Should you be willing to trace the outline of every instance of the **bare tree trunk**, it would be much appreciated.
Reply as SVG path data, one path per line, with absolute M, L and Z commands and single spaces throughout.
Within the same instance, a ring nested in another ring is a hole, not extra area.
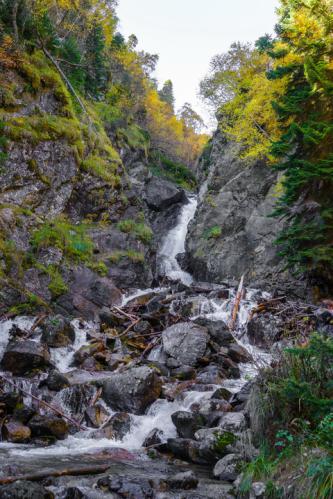
M 21 0 L 13 0 L 12 11 L 12 23 L 14 36 L 14 40 L 17 45 L 19 41 L 19 34 L 18 30 L 17 21 L 18 8 Z

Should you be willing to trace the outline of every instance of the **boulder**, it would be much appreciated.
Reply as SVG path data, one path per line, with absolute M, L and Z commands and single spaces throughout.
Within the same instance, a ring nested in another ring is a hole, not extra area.
M 161 211 L 176 203 L 185 202 L 186 198 L 184 190 L 177 187 L 171 182 L 159 177 L 154 176 L 146 183 L 145 190 L 145 200 L 148 206 L 152 209 L 157 211 Z
M 6 440 L 13 443 L 23 443 L 28 442 L 31 436 L 31 432 L 30 428 L 17 421 L 10 421 L 4 425 L 3 430 Z
M 243 431 L 247 428 L 247 424 L 245 416 L 243 412 L 228 412 L 223 415 L 219 423 L 219 428 L 223 430 L 228 431 L 235 433 L 239 433 Z
M 154 491 L 151 485 L 151 480 L 147 479 L 149 478 L 137 477 L 111 476 L 105 477 L 100 478 L 97 482 L 97 487 L 102 490 L 106 492 L 110 492 L 115 493 L 115 497 L 131 499 L 153 499 L 155 495 Z M 114 497 L 114 494 L 113 495 L 110 497 Z
M 162 383 L 156 371 L 146 366 L 143 366 L 130 369 L 122 373 L 115 374 L 103 382 L 102 387 L 102 396 L 105 401 L 113 410 L 124 411 L 136 414 L 144 414 L 146 408 L 158 398 L 161 392 Z
M 42 369 L 50 366 L 50 355 L 46 345 L 30 340 L 24 340 L 22 341 L 14 341 L 9 343 L 5 351 L 0 365 L 3 370 L 11 372 L 16 375 L 23 375 L 35 369 Z
M 205 425 L 205 418 L 201 415 L 185 411 L 177 411 L 171 415 L 172 422 L 173 422 L 177 430 L 178 435 L 182 438 L 194 438 L 194 433 Z
M 41 485 L 37 483 L 29 481 L 20 480 L 13 483 L 6 485 L 0 487 L 0 499 L 54 499 L 54 494 L 46 489 Z
M 240 455 L 234 454 L 228 454 L 218 461 L 215 466 L 213 472 L 214 477 L 220 480 L 231 482 L 234 482 L 237 478 L 239 474 L 239 466 L 242 460 Z
M 281 335 L 283 325 L 279 321 L 273 314 L 261 314 L 256 316 L 255 316 L 248 322 L 247 329 L 247 335 L 251 344 L 258 346 L 260 348 L 269 348 L 277 341 L 278 341 Z
M 42 341 L 50 347 L 62 347 L 67 346 L 75 341 L 75 330 L 69 320 L 60 315 L 56 315 L 54 316 L 49 316 L 43 323 L 41 327 L 42 329 Z
M 98 428 L 108 420 L 109 416 L 109 414 L 104 407 L 104 405 L 98 403 L 91 407 L 88 407 L 85 412 L 85 417 L 87 425 L 96 428 Z
M 162 336 L 163 349 L 168 355 L 174 359 L 181 365 L 195 366 L 200 358 L 204 356 L 208 344 L 209 336 L 206 329 L 191 322 L 182 322 L 172 326 L 163 331 Z
M 193 471 L 189 470 L 189 471 L 178 473 L 168 478 L 166 481 L 167 484 L 171 490 L 177 489 L 184 490 L 189 490 L 197 488 L 199 482 L 195 475 Z
M 13 413 L 14 410 L 22 405 L 23 401 L 23 398 L 21 393 L 15 392 L 7 392 L 1 393 L 0 391 L 0 403 L 3 408 L 7 414 L 9 413 Z
M 180 366 L 180 367 L 172 369 L 171 374 L 171 376 L 179 380 L 183 381 L 188 380 L 195 379 L 196 375 L 196 371 L 193 367 L 189 366 Z
M 67 437 L 69 429 L 67 422 L 63 419 L 59 417 L 55 416 L 47 415 L 44 416 L 40 415 L 36 415 L 29 421 L 28 425 L 31 431 L 33 437 L 53 437 L 59 440 L 63 440 Z
M 154 429 L 150 431 L 148 435 L 146 437 L 142 445 L 144 447 L 149 447 L 161 444 L 163 440 L 163 431 L 157 428 L 154 428 Z
M 122 440 L 125 436 L 130 430 L 131 426 L 131 416 L 127 413 L 123 412 L 121 413 L 117 413 L 113 415 L 108 423 L 101 429 L 94 433 L 94 438 L 105 438 L 115 440 Z
M 238 344 L 235 343 L 230 345 L 228 351 L 228 355 L 234 362 L 239 363 L 244 363 L 249 362 L 253 360 L 251 355 L 250 354 L 245 348 Z
M 56 370 L 52 370 L 46 379 L 40 383 L 40 386 L 44 386 L 43 385 L 47 386 L 50 390 L 55 391 L 59 391 L 69 386 L 69 382 L 66 376 Z
M 227 324 L 223 320 L 215 321 L 211 320 L 204 317 L 200 317 L 195 320 L 195 323 L 202 326 L 207 328 L 210 338 L 220 346 L 224 347 L 235 341 L 233 336 Z

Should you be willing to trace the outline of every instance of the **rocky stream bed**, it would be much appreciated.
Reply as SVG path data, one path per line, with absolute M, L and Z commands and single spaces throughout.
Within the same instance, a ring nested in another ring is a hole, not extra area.
M 235 496 L 242 465 L 257 454 L 252 429 L 250 392 L 258 370 L 272 363 L 274 354 L 285 341 L 287 310 L 295 306 L 285 296 L 268 294 L 259 290 L 233 287 L 228 283 L 217 284 L 194 282 L 191 275 L 181 269 L 176 255 L 184 253 L 187 229 L 197 207 L 197 199 L 191 196 L 182 209 L 176 224 L 161 243 L 157 262 L 165 276 L 155 289 L 131 290 L 123 297 L 121 306 L 100 308 L 98 321 L 88 322 L 77 317 L 73 321 L 61 315 L 4 318 L 0 323 L 0 420 L 2 440 L 0 444 L 0 498 L 135 498 L 226 498 Z M 325 312 L 308 305 L 301 305 L 325 328 Z M 253 484 L 252 497 L 263 497 L 263 484 Z M 282 307 L 278 314 L 272 314 L 272 305 Z

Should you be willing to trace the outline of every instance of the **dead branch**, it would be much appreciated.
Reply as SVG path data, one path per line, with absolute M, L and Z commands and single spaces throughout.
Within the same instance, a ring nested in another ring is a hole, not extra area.
M 244 274 L 241 278 L 238 288 L 232 313 L 231 321 L 230 322 L 229 327 L 232 331 L 235 327 L 235 326 L 241 301 L 242 300 L 244 284 Z
M 45 478 L 51 477 L 74 476 L 78 476 L 96 474 L 102 473 L 106 471 L 110 468 L 110 464 L 106 465 L 95 465 L 59 470 L 47 470 L 39 472 L 33 474 L 29 474 L 14 476 L 9 476 L 4 478 L 0 478 L 0 485 L 9 484 L 21 480 L 35 481 L 39 481 Z

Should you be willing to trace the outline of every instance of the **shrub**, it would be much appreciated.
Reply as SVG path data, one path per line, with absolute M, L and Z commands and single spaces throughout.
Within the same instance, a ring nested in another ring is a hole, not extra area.
M 217 226 L 213 226 L 205 231 L 204 234 L 204 238 L 207 239 L 217 239 L 222 236 L 222 231 L 221 227 Z

